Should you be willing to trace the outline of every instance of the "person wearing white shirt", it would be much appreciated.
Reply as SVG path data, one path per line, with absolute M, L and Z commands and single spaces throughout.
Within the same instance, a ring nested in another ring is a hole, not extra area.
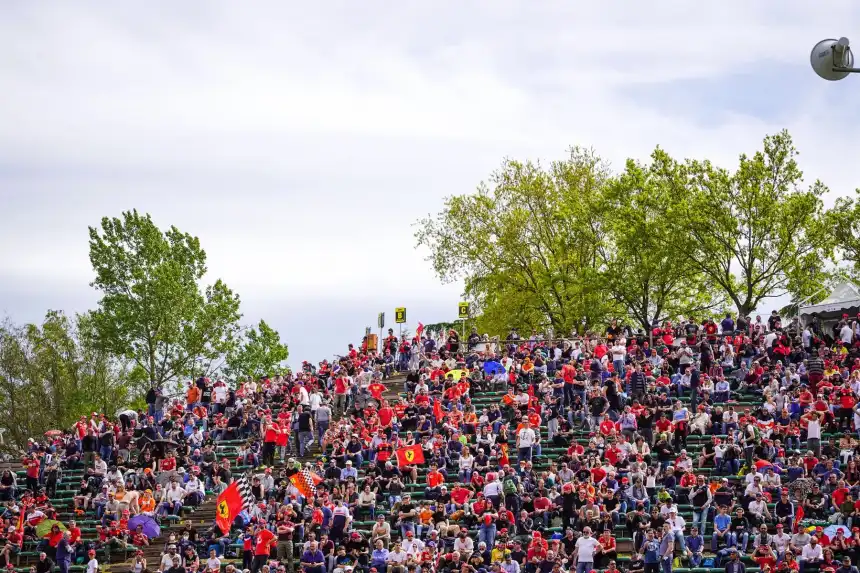
M 686 542 L 684 534 L 686 523 L 683 517 L 677 515 L 677 509 L 673 506 L 669 513 L 669 516 L 665 522 L 670 525 L 672 534 L 676 542 L 680 546 L 680 550 L 682 554 L 686 553 Z
M 520 567 L 518 562 L 513 560 L 510 551 L 506 549 L 505 553 L 504 560 L 500 565 L 500 569 L 505 573 L 520 573 Z
M 306 387 L 303 385 L 299 385 L 298 389 L 299 397 L 299 404 L 306 407 L 309 406 L 310 402 L 309 394 Z
M 840 337 L 841 341 L 847 345 L 850 345 L 852 341 L 854 333 L 850 326 L 846 322 L 840 330 Z
M 817 539 L 813 536 L 810 540 L 810 543 L 804 546 L 801 552 L 800 567 L 802 569 L 812 563 L 820 562 L 823 558 L 823 551 L 821 545 L 817 543 Z
M 405 563 L 408 558 L 408 554 L 403 550 L 400 543 L 395 543 L 393 548 L 388 554 L 386 560 L 389 566 L 397 566 Z
M 205 496 L 204 486 L 197 476 L 193 474 L 185 484 L 184 487 L 186 494 L 183 499 L 183 503 L 187 503 L 190 505 L 195 506 L 201 503 Z
M 406 539 L 402 543 L 402 549 L 410 556 L 415 557 L 419 556 L 425 547 L 423 541 L 414 537 L 413 531 L 407 531 Z
M 749 514 L 753 519 L 755 525 L 760 525 L 770 518 L 770 514 L 768 510 L 766 501 L 764 499 L 763 494 L 760 492 L 755 495 L 755 500 L 751 501 L 748 507 Z
M 516 442 L 518 453 L 518 462 L 525 460 L 526 461 L 531 461 L 532 457 L 532 449 L 537 440 L 535 432 L 530 426 L 528 421 L 524 420 L 522 428 L 517 433 Z
M 807 430 L 807 443 L 808 449 L 813 451 L 816 457 L 821 457 L 821 423 L 819 420 L 818 415 L 814 413 L 809 419 Z
M 466 531 L 461 531 L 454 542 L 453 549 L 463 555 L 470 555 L 474 550 L 474 542 L 468 535 Z
M 777 524 L 777 533 L 772 536 L 772 545 L 777 553 L 778 559 L 782 559 L 790 545 L 791 540 L 791 536 L 784 532 L 782 524 Z
M 318 408 L 319 408 L 322 402 L 322 396 L 319 391 L 315 391 L 309 395 L 309 406 L 312 413 Z
M 182 507 L 182 502 L 186 494 L 185 490 L 179 486 L 178 482 L 172 481 L 168 487 L 164 491 L 162 495 L 161 502 L 156 513 L 161 517 L 170 512 L 174 515 L 178 515 Z
M 594 556 L 600 545 L 598 541 L 592 537 L 592 532 L 590 527 L 585 527 L 582 532 L 582 536 L 577 540 L 573 554 L 577 564 L 576 569 L 576 573 L 587 573 L 594 569 Z
M 610 348 L 610 352 L 612 356 L 613 370 L 621 376 L 623 376 L 625 365 L 625 358 L 627 353 L 626 348 L 624 345 L 624 340 L 620 339 L 617 343 Z

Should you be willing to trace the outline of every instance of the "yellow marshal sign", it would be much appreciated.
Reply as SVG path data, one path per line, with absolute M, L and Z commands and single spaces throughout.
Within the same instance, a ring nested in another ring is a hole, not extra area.
M 401 324 L 406 322 L 406 307 L 399 307 L 395 309 L 395 323 Z
M 458 318 L 464 320 L 469 318 L 470 306 L 468 302 L 460 302 L 458 306 Z

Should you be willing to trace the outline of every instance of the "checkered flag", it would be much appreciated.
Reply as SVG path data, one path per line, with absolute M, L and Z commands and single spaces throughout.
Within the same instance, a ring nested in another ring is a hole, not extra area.
M 245 476 L 240 476 L 233 481 L 217 498 L 216 511 L 216 522 L 223 533 L 227 534 L 230 530 L 233 522 L 238 515 L 243 511 L 248 511 L 254 506 L 254 497 L 247 479 Z
M 243 511 L 249 511 L 255 505 L 255 498 L 252 492 L 251 486 L 246 476 L 240 476 L 235 481 L 237 489 L 242 501 L 242 507 Z
M 309 498 L 315 495 L 317 490 L 316 486 L 322 482 L 322 478 L 307 468 L 304 468 L 291 476 L 290 477 L 290 481 L 304 498 Z

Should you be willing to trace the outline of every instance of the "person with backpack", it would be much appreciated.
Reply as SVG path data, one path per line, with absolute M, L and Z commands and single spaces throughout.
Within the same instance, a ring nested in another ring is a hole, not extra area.
M 522 504 L 519 492 L 519 480 L 511 468 L 507 468 L 506 473 L 502 480 L 502 492 L 504 496 L 504 504 L 515 516 L 519 515 Z

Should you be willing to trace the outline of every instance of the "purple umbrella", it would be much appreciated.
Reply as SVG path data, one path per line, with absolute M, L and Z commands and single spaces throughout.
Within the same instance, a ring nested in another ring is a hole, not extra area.
M 131 518 L 128 523 L 128 530 L 133 533 L 139 525 L 143 527 L 143 533 L 150 539 L 152 539 L 160 536 L 160 525 L 151 517 L 146 515 L 140 514 Z

